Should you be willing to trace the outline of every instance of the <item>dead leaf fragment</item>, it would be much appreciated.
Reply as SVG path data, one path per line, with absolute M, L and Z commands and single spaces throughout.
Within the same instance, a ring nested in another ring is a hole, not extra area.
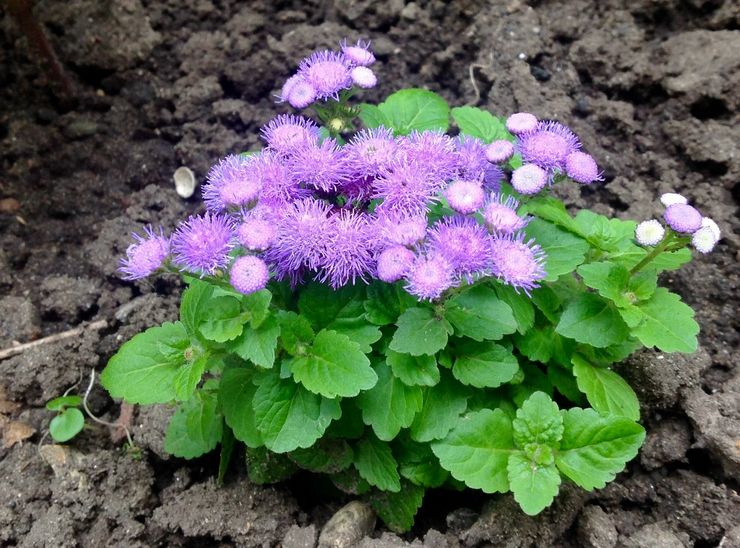
M 5 198 L 0 200 L 0 212 L 5 213 L 15 213 L 21 209 L 21 203 L 14 198 Z
M 31 437 L 36 431 L 34 428 L 24 422 L 11 420 L 4 424 L 3 430 L 2 445 L 4 449 L 10 448 L 16 444 L 21 442 Z

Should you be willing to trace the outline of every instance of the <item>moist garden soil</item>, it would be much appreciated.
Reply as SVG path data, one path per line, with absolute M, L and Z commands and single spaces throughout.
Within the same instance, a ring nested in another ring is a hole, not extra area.
M 740 547 L 740 369 L 736 367 L 738 339 L 738 251 L 740 46 L 737 4 L 731 0 L 671 0 L 527 2 L 366 0 L 291 2 L 215 0 L 38 0 L 34 9 L 75 85 L 75 98 L 62 98 L 8 13 L 0 14 L 0 349 L 81 326 L 83 334 L 37 347 L 0 362 L 0 546 L 313 546 L 324 523 L 348 499 L 316 488 L 308 476 L 267 488 L 249 482 L 239 459 L 219 490 L 214 480 L 217 457 L 188 461 L 167 457 L 161 446 L 168 408 L 136 408 L 130 422 L 140 459 L 123 451 L 121 433 L 93 424 L 66 447 L 53 446 L 45 435 L 51 415 L 44 402 L 65 392 L 84 393 L 92 369 L 100 370 L 121 343 L 142 329 L 176 317 L 181 284 L 175 278 L 125 284 L 116 277 L 117 258 L 125 251 L 131 231 L 148 222 L 168 226 L 201 207 L 197 197 L 183 201 L 175 192 L 171 175 L 179 165 L 189 166 L 200 180 L 219 156 L 258 147 L 258 128 L 280 110 L 273 97 L 301 57 L 318 47 L 334 47 L 342 37 L 373 39 L 380 87 L 366 96 L 374 101 L 402 87 L 423 86 L 443 94 L 453 105 L 471 104 L 502 114 L 525 110 L 572 125 L 605 170 L 605 184 L 558 188 L 569 206 L 640 221 L 659 214 L 658 195 L 670 191 L 682 192 L 723 228 L 724 238 L 713 253 L 662 279 L 697 311 L 702 349 L 692 357 L 643 352 L 618 368 L 639 392 L 648 437 L 639 457 L 606 489 L 589 495 L 564 484 L 554 506 L 533 519 L 522 514 L 511 497 L 429 492 L 412 532 L 399 537 L 378 526 L 361 542 L 361 546 L 651 546 Z M 97 385 L 88 397 L 91 411 L 112 422 L 121 408 Z

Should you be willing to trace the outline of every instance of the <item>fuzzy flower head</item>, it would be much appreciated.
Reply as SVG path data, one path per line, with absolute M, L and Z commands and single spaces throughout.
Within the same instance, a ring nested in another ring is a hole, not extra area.
M 643 221 L 637 225 L 635 232 L 635 238 L 638 243 L 643 246 L 655 246 L 662 240 L 665 234 L 665 230 L 661 223 L 657 220 L 653 219 L 651 220 Z
M 519 216 L 516 211 L 519 206 L 519 202 L 511 196 L 505 197 L 499 194 L 494 194 L 490 198 L 483 211 L 483 216 L 489 230 L 493 233 L 501 235 L 508 235 L 516 233 L 525 227 L 530 220 L 525 218 Z
M 279 155 L 267 149 L 254 157 L 255 167 L 257 171 L 262 188 L 260 202 L 267 201 L 274 203 L 281 202 L 288 202 L 310 196 L 311 192 L 301 187 L 300 181 L 296 177 L 287 160 Z
M 495 164 L 504 162 L 510 159 L 513 155 L 515 150 L 513 143 L 507 140 L 496 140 L 487 145 L 485 149 L 485 154 L 488 161 Z
M 294 150 L 299 148 L 318 144 L 319 138 L 319 128 L 314 122 L 304 117 L 287 114 L 282 114 L 273 119 L 266 125 L 261 128 L 261 132 L 262 136 L 269 148 L 281 154 L 288 154 Z
M 272 244 L 276 236 L 276 232 L 274 223 L 266 219 L 255 217 L 249 217 L 237 227 L 236 236 L 240 244 L 250 251 L 263 251 L 269 248 Z
M 229 155 L 211 168 L 207 176 L 207 181 L 202 190 L 204 202 L 210 211 L 219 212 L 229 208 L 246 206 L 255 202 L 259 196 L 262 185 L 253 158 L 239 155 Z
M 362 66 L 351 68 L 350 73 L 352 83 L 360 88 L 367 89 L 375 87 L 377 83 L 377 78 L 373 71 L 370 68 Z
M 521 194 L 528 195 L 533 195 L 540 191 L 548 183 L 548 176 L 546 171 L 542 168 L 534 164 L 526 164 L 512 171 L 511 183 L 514 189 Z
M 664 213 L 664 218 L 669 226 L 677 232 L 685 234 L 691 234 L 695 232 L 701 227 L 702 217 L 699 211 L 693 207 L 687 204 L 674 204 L 667 207 Z
M 393 212 L 413 216 L 425 214 L 430 204 L 436 200 L 436 196 L 443 181 L 432 177 L 429 172 L 415 162 L 398 161 L 389 169 L 383 170 L 380 175 L 372 182 L 373 192 L 372 197 L 383 200 L 376 210 L 381 213 Z
M 294 151 L 289 160 L 290 171 L 294 179 L 310 187 L 327 192 L 334 191 L 348 181 L 350 176 L 350 170 L 345 153 L 333 139 L 327 139 L 319 144 L 305 146 Z
M 718 242 L 721 237 L 721 231 L 719 227 L 715 221 L 707 217 L 702 218 L 701 228 L 709 228 Z
M 506 129 L 512 134 L 517 135 L 532 131 L 534 131 L 537 127 L 539 122 L 537 118 L 532 114 L 524 112 L 516 113 L 509 116 L 506 121 Z
M 411 247 L 423 240 L 426 234 L 427 226 L 427 220 L 425 215 L 409 215 L 392 211 L 378 213 L 375 224 L 375 229 L 381 241 L 389 245 L 398 245 Z
M 692 234 L 692 244 L 701 254 L 706 254 L 712 251 L 719 239 L 713 229 L 709 226 L 705 226 L 700 228 Z
M 247 295 L 265 288 L 269 279 L 269 271 L 265 262 L 261 259 L 255 256 L 244 256 L 236 259 L 231 267 L 230 274 L 230 283 L 238 292 Z
M 126 257 L 120 259 L 119 273 L 121 271 L 123 280 L 134 280 L 147 277 L 159 269 L 165 263 L 170 251 L 170 240 L 164 236 L 162 228 L 157 232 L 149 225 L 143 228 L 144 236 L 134 233 L 132 235 L 134 242 L 126 249 Z
M 521 289 L 527 294 L 539 286 L 539 281 L 545 278 L 546 272 L 544 268 L 545 258 L 545 252 L 531 240 L 524 242 L 524 236 L 521 232 L 518 236 L 505 236 L 492 239 L 490 249 L 491 270 L 493 275 L 497 276 L 502 281 L 517 290 Z
M 302 61 L 299 67 L 298 75 L 302 76 L 316 91 L 317 97 L 321 99 L 338 99 L 339 91 L 352 87 L 352 78 L 350 72 L 350 65 L 344 56 L 332 51 L 324 50 L 315 52 L 307 58 Z
M 214 274 L 217 270 L 226 268 L 229 262 L 229 254 L 234 246 L 234 229 L 233 222 L 228 216 L 208 212 L 203 215 L 191 216 L 184 222 L 180 224 L 172 237 L 172 248 L 174 256 L 174 262 L 184 270 L 202 275 L 209 274 Z
M 346 40 L 344 40 L 340 43 L 341 51 L 345 58 L 353 65 L 366 67 L 374 63 L 376 59 L 370 48 L 370 42 L 359 40 L 353 45 L 348 45 Z
M 432 253 L 427 255 L 421 255 L 416 258 L 405 277 L 407 292 L 423 300 L 436 300 L 448 289 L 456 285 L 455 270 L 451 263 L 445 257 Z
M 565 170 L 568 176 L 575 181 L 581 184 L 590 184 L 596 181 L 603 181 L 603 177 L 599 174 L 598 167 L 594 158 L 590 155 L 581 151 L 575 151 L 568 154 L 565 160 Z
M 279 102 L 287 102 L 293 107 L 299 109 L 305 108 L 317 100 L 317 91 L 315 87 L 300 74 L 296 74 L 289 78 L 284 84 L 279 97 Z
M 470 281 L 486 273 L 490 237 L 484 228 L 473 219 L 465 217 L 448 217 L 437 222 L 429 229 L 428 234 L 429 249 L 435 254 L 444 257 L 452 266 L 456 274 Z
M 679 194 L 675 193 L 663 193 L 660 198 L 661 203 L 666 207 L 676 204 L 687 204 L 688 200 L 683 196 Z
M 566 159 L 568 155 L 580 149 L 581 145 L 577 136 L 567 127 L 556 121 L 538 122 L 536 129 L 518 135 L 518 148 L 524 160 L 547 170 L 555 170 L 564 171 Z
M 486 146 L 481 140 L 463 135 L 457 138 L 455 142 L 458 160 L 458 172 L 460 177 L 464 179 L 478 179 L 484 172 L 489 163 L 486 154 Z
M 395 245 L 385 249 L 377 256 L 377 265 L 376 269 L 378 279 L 388 283 L 392 283 L 398 281 L 406 275 L 413 264 L 415 259 L 415 254 L 406 247 L 399 245 Z
M 366 214 L 354 212 L 349 210 L 342 210 L 331 217 L 325 234 L 327 252 L 321 265 L 322 271 L 318 278 L 322 282 L 328 281 L 331 286 L 336 289 L 349 283 L 353 284 L 359 279 L 367 283 L 369 274 L 373 266 L 374 237 Z
M 461 180 L 456 180 L 449 185 L 444 194 L 451 208 L 457 212 L 463 214 L 471 214 L 478 210 L 483 204 L 485 197 L 485 192 L 483 188 L 477 181 Z
M 501 187 L 501 183 L 505 177 L 504 171 L 496 164 L 489 163 L 484 171 L 482 182 L 482 186 L 487 190 L 494 193 L 498 193 Z
M 452 178 L 455 174 L 459 164 L 456 147 L 453 139 L 441 131 L 413 131 L 408 135 L 400 140 L 400 151 L 409 163 L 415 164 L 417 169 L 424 171 L 430 179 L 441 183 Z
M 398 143 L 391 130 L 382 126 L 374 129 L 365 129 L 355 134 L 349 143 L 344 149 L 353 172 L 360 176 L 374 176 L 382 170 L 390 168 L 398 155 Z

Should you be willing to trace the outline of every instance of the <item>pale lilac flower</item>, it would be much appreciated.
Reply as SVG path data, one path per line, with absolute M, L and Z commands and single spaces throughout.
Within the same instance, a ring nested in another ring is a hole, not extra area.
M 350 167 L 343 151 L 333 139 L 326 139 L 319 144 L 305 146 L 294 151 L 286 162 L 294 179 L 306 185 L 325 192 L 330 192 L 334 191 L 350 180 Z
M 386 169 L 372 182 L 373 192 L 372 198 L 383 199 L 377 209 L 381 213 L 395 212 L 412 216 L 425 214 L 430 204 L 437 200 L 437 194 L 445 181 L 432 176 L 429 171 L 416 162 L 397 161 L 390 169 Z
M 545 278 L 546 272 L 544 268 L 545 254 L 543 250 L 531 240 L 525 242 L 523 232 L 515 236 L 504 236 L 491 239 L 490 252 L 492 274 L 496 276 L 502 281 L 517 290 L 521 289 L 528 295 L 531 290 L 539 287 L 539 281 Z
M 517 135 L 532 131 L 536 129 L 539 122 L 537 118 L 532 114 L 524 112 L 516 113 L 509 116 L 506 121 L 506 129 L 512 134 Z
M 687 204 L 688 200 L 683 196 L 679 194 L 675 193 L 663 193 L 660 198 L 661 203 L 666 207 L 676 204 Z
M 485 273 L 488 261 L 489 242 L 490 238 L 486 230 L 472 218 L 466 217 L 446 217 L 437 222 L 429 229 L 428 234 L 429 249 L 433 254 L 441 256 L 448 260 L 457 275 L 470 281 Z
M 655 246 L 662 240 L 665 234 L 665 230 L 661 223 L 657 220 L 653 219 L 651 220 L 643 221 L 637 225 L 635 232 L 635 239 L 640 245 L 647 246 Z
M 359 66 L 351 69 L 350 72 L 351 78 L 353 83 L 360 88 L 367 89 L 375 87 L 377 83 L 377 77 L 371 69 L 363 66 Z
M 390 245 L 399 245 L 411 247 L 418 243 L 425 238 L 427 227 L 427 219 L 424 214 L 412 215 L 396 212 L 380 211 L 377 216 L 375 223 L 375 229 L 381 242 Z
M 247 249 L 251 251 L 263 251 L 269 248 L 275 239 L 276 235 L 275 223 L 263 218 L 249 216 L 237 228 L 236 233 L 237 241 Z
M 348 45 L 346 40 L 343 40 L 340 44 L 341 50 L 346 59 L 352 64 L 358 66 L 369 66 L 375 62 L 375 56 L 370 50 L 370 42 L 358 40 L 355 45 Z
M 444 193 L 450 207 L 457 212 L 463 214 L 471 214 L 478 210 L 483 204 L 485 197 L 485 192 L 482 186 L 476 181 L 462 180 L 456 180 L 450 184 Z
M 518 147 L 524 161 L 535 164 L 544 169 L 564 171 L 566 158 L 571 153 L 580 149 L 581 145 L 577 136 L 568 128 L 562 124 L 552 121 L 538 122 L 536 129 L 517 135 Z
M 521 194 L 528 195 L 537 194 L 547 183 L 548 179 L 547 172 L 540 167 L 534 164 L 526 164 L 513 171 L 511 181 L 513 188 Z
M 165 237 L 161 226 L 156 233 L 150 224 L 143 228 L 144 237 L 136 233 L 131 234 L 135 241 L 126 249 L 126 257 L 120 259 L 119 272 L 123 273 L 122 280 L 134 280 L 144 278 L 152 274 L 164 265 L 170 251 L 170 239 Z
M 444 131 L 414 131 L 400 140 L 400 150 L 409 164 L 414 164 L 416 169 L 424 171 L 430 179 L 441 185 L 445 181 L 451 179 L 456 172 L 459 162 L 454 141 Z
M 717 238 L 715 233 L 710 226 L 706 226 L 699 229 L 692 234 L 692 244 L 700 253 L 707 254 L 713 250 L 719 238 Z
M 279 97 L 280 102 L 287 102 L 295 108 L 300 109 L 305 108 L 317 100 L 317 89 L 301 75 L 297 74 L 286 80 Z
M 456 285 L 455 271 L 451 263 L 445 257 L 432 253 L 427 255 L 421 255 L 416 258 L 405 277 L 407 292 L 423 300 L 433 300 L 438 298 L 448 289 Z
M 261 128 L 261 134 L 270 149 L 282 154 L 287 154 L 298 148 L 317 144 L 319 140 L 319 128 L 313 121 L 303 117 L 289 114 L 282 114 L 273 119 L 267 124 Z
M 485 169 L 482 182 L 482 186 L 489 191 L 496 193 L 500 191 L 501 183 L 505 177 L 504 171 L 496 164 L 489 163 Z
M 687 204 L 674 204 L 667 207 L 664 213 L 664 218 L 669 226 L 677 232 L 685 234 L 690 234 L 695 232 L 701 227 L 702 217 L 699 211 L 693 207 Z
M 702 220 L 701 227 L 710 229 L 714 235 L 717 241 L 721 238 L 721 231 L 719 227 L 715 221 L 707 217 L 703 217 Z
M 269 271 L 265 262 L 261 259 L 255 256 L 243 256 L 236 259 L 231 267 L 230 274 L 230 283 L 238 292 L 247 295 L 265 288 L 269 279 Z
M 286 158 L 266 148 L 258 155 L 254 157 L 255 166 L 262 186 L 260 201 L 266 200 L 273 203 L 278 202 L 286 202 L 310 196 L 310 190 L 301 187 L 300 181 L 296 178 Z
M 458 166 L 458 174 L 461 179 L 479 179 L 489 165 L 486 155 L 486 146 L 481 140 L 469 136 L 461 135 L 455 141 L 455 145 L 457 150 Z
M 179 225 L 172 237 L 172 248 L 174 256 L 174 262 L 184 270 L 202 275 L 209 274 L 214 274 L 217 270 L 226 268 L 229 262 L 229 254 L 235 245 L 234 238 L 234 225 L 232 220 L 224 215 L 207 212 L 203 215 L 193 215 Z
M 597 164 L 592 156 L 582 151 L 574 151 L 567 156 L 565 162 L 565 170 L 568 176 L 575 181 L 581 184 L 590 184 L 596 181 L 604 181 L 599 173 Z
M 374 264 L 373 256 L 375 247 L 375 239 L 369 224 L 367 214 L 354 212 L 349 210 L 342 210 L 330 217 L 330 221 L 324 234 L 327 251 L 321 265 L 322 271 L 317 278 L 322 282 L 327 282 L 336 289 L 345 285 L 350 282 L 354 284 L 358 278 L 366 283 Z
M 382 281 L 390 283 L 396 282 L 406 275 L 414 262 L 415 258 L 415 254 L 406 247 L 399 245 L 395 245 L 385 249 L 379 254 L 377 260 L 377 277 Z
M 339 92 L 352 86 L 352 81 L 349 64 L 344 56 L 332 51 L 325 50 L 315 52 L 300 63 L 298 74 L 316 90 L 317 98 L 326 99 L 332 98 L 337 100 Z
M 253 157 L 249 157 L 238 155 L 229 155 L 211 168 L 207 176 L 207 181 L 202 190 L 203 199 L 207 208 L 212 211 L 219 212 L 232 207 L 246 206 L 255 202 L 259 196 L 262 186 Z
M 499 194 L 493 194 L 484 208 L 483 213 L 483 217 L 489 230 L 493 233 L 504 235 L 513 234 L 523 229 L 529 221 L 529 219 L 520 217 L 516 211 L 519 206 L 519 202 L 511 196 L 505 197 Z
M 514 144 L 507 140 L 496 140 L 487 145 L 485 151 L 486 157 L 489 162 L 496 164 L 504 162 L 510 159 L 514 153 Z

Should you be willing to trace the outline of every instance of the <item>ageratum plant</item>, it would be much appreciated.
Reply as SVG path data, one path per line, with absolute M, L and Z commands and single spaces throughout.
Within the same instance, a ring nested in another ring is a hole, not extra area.
M 324 475 L 341 490 L 368 499 L 391 530 L 408 530 L 428 488 L 476 489 L 489 493 L 512 493 L 526 514 L 537 514 L 552 502 L 564 480 L 588 490 L 604 487 L 636 454 L 644 438 L 636 393 L 610 366 L 645 346 L 668 352 L 694 352 L 698 328 L 691 309 L 658 283 L 658 275 L 690 261 L 689 243 L 702 253 L 710 251 L 720 237 L 718 226 L 674 193 L 663 196 L 665 222 L 610 219 L 584 209 L 573 216 L 553 192 L 569 179 L 585 186 L 602 180 L 596 162 L 566 125 L 519 112 L 504 120 L 475 107 L 450 108 L 440 96 L 422 89 L 401 89 L 379 105 L 350 105 L 350 95 L 377 82 L 369 66 L 375 59 L 365 42 L 311 55 L 285 84 L 279 99 L 301 109 L 312 105 L 318 119 L 282 114 L 263 127 L 264 150 L 226 157 L 211 169 L 202 193 L 207 211 L 183 221 L 169 238 L 161 228 L 146 227 L 129 248 L 120 268 L 126 280 L 136 280 L 160 272 L 180 272 L 188 286 L 181 298 L 180 321 L 151 328 L 125 343 L 104 370 L 101 380 L 112 396 L 131 403 L 176 405 L 164 442 L 170 454 L 195 458 L 221 446 L 221 478 L 234 446 L 244 444 L 250 479 L 260 482 L 280 481 L 300 468 Z M 450 115 L 460 134 L 448 134 Z

